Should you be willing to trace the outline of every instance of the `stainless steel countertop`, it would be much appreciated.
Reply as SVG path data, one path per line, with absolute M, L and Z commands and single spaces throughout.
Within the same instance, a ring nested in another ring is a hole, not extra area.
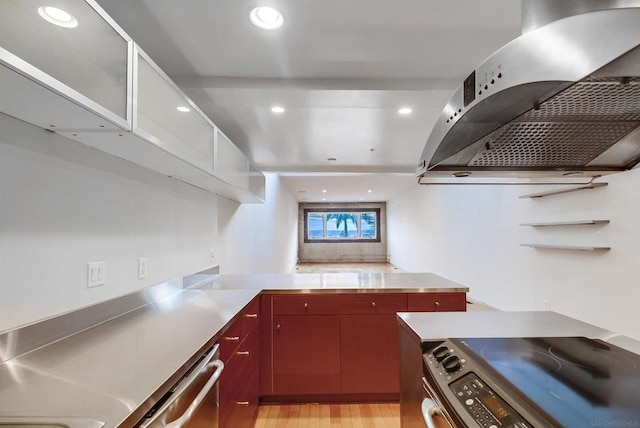
M 316 292 L 406 292 L 468 292 L 469 288 L 431 273 L 331 273 L 315 274 L 305 273 L 303 274 L 234 275 L 221 275 L 214 288 L 223 289 L 260 289 L 270 293 L 281 293 L 298 292 L 305 290 Z
M 399 320 L 412 330 L 421 341 L 452 338 L 491 337 L 585 337 L 593 339 L 600 339 L 636 353 L 640 354 L 640 342 L 604 329 L 555 312 L 547 311 L 502 312 L 498 311 L 483 311 L 477 312 L 408 313 L 398 313 Z
M 207 345 L 251 300 L 262 292 L 284 293 L 318 291 L 328 292 L 443 291 L 467 292 L 468 288 L 433 274 L 392 273 L 388 274 L 284 274 L 262 275 L 221 275 L 204 289 L 188 289 L 158 300 L 151 304 L 89 329 L 12 359 L 0 364 L 0 417 L 27 416 L 56 420 L 72 418 L 85 418 L 104 422 L 106 427 L 114 427 L 124 422 L 135 411 L 145 404 L 158 389 L 166 385 L 184 365 Z
M 8 361 L 0 365 L 0 416 L 37 416 L 49 418 L 86 418 L 100 420 L 108 427 L 118 426 L 136 409 L 140 406 L 204 346 L 258 294 L 260 290 L 185 290 L 98 326 Z

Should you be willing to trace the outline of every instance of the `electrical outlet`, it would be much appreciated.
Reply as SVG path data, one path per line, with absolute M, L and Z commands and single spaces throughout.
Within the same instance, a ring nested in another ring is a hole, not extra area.
M 147 277 L 147 258 L 145 257 L 143 258 L 139 258 L 138 261 L 138 279 L 146 279 Z
M 106 262 L 102 261 L 103 262 L 94 262 L 88 264 L 87 275 L 87 288 L 95 287 L 105 285 L 106 281 Z
M 211 260 L 215 259 L 215 256 L 216 252 L 214 248 L 211 248 L 209 251 L 209 255 Z
M 543 305 L 544 305 L 544 309 L 546 310 L 550 310 L 551 308 L 550 301 L 548 300 L 544 300 Z

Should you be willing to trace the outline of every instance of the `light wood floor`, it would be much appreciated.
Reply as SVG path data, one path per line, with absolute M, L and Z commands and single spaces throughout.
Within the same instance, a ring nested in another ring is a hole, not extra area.
M 259 406 L 257 420 L 253 428 L 377 428 L 400 428 L 400 403 L 368 403 L 346 404 L 325 404 L 309 403 L 311 404 L 273 405 L 263 405 Z

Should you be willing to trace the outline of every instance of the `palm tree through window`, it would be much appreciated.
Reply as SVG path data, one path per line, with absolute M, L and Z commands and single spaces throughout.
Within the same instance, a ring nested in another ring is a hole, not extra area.
M 377 208 L 369 209 L 346 209 L 342 210 L 316 209 L 305 209 L 304 213 L 305 217 L 305 242 L 356 242 L 369 241 L 380 242 L 379 229 L 379 220 L 380 210 Z

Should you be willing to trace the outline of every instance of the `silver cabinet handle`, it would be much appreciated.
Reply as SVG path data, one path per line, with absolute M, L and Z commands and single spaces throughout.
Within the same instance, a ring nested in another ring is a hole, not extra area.
M 376 307 L 376 303 L 375 302 L 371 302 L 373 303 L 371 304 L 374 309 Z
M 219 360 L 215 360 L 205 365 L 208 367 L 216 367 L 216 369 L 207 382 L 183 414 L 177 419 L 165 426 L 165 428 L 181 428 L 185 426 L 202 403 L 209 392 L 218 380 L 224 368 L 223 362 Z M 198 377 L 194 377 L 189 383 L 190 383 Z
M 248 318 L 257 318 L 258 316 L 258 314 L 257 313 L 251 314 L 247 313 L 249 314 L 245 314 L 245 317 Z
M 433 419 L 433 416 L 437 415 L 440 416 L 444 416 L 442 411 L 434 401 L 428 398 L 424 398 L 421 407 L 423 418 L 427 427 L 428 428 L 437 428 Z
M 238 342 L 240 341 L 240 337 L 238 336 L 225 336 L 224 339 L 225 341 L 234 342 Z
M 306 310 L 308 307 L 308 303 L 304 303 L 304 305 L 303 305 Z

